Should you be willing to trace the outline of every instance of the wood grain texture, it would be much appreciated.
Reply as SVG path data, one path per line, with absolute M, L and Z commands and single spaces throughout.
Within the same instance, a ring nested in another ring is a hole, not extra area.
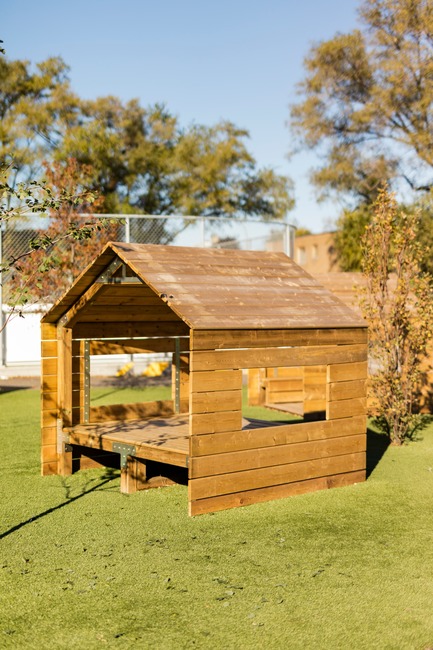
M 68 328 L 59 326 L 58 331 L 58 400 L 59 416 L 62 420 L 65 426 L 69 426 L 72 422 L 72 330 Z
M 197 329 L 220 329 L 223 321 L 224 328 L 233 327 L 237 329 L 261 329 L 265 327 L 280 329 L 364 327 L 362 319 L 331 293 L 283 254 L 278 253 L 154 246 L 148 245 L 115 243 L 108 244 L 97 259 L 84 271 L 71 288 L 45 316 L 44 323 L 55 322 L 87 293 L 98 276 L 117 255 L 157 296 L 166 296 L 167 305 L 191 327 Z M 226 304 L 231 309 L 219 309 L 208 287 L 224 287 L 224 291 L 216 290 L 220 304 Z M 273 314 L 261 316 L 258 304 L 266 310 L 268 304 Z M 279 300 L 273 300 L 270 293 L 273 289 L 279 293 Z M 192 296 L 194 288 L 198 293 Z
M 326 416 L 328 420 L 343 418 L 353 415 L 362 415 L 366 413 L 366 409 L 367 401 L 366 396 L 362 398 L 347 399 L 327 403 L 326 412 Z
M 146 482 L 146 465 L 144 460 L 128 456 L 126 467 L 121 469 L 120 493 L 132 494 L 143 488 L 143 486 Z
M 296 482 L 246 491 L 195 501 L 190 501 L 189 506 L 189 514 L 193 516 L 227 509 L 237 507 L 304 494 L 310 492 L 330 488 L 348 486 L 365 480 L 365 471 L 361 470 L 348 473 L 334 475 L 323 477 L 308 479 Z
M 48 427 L 50 428 L 58 426 L 57 425 L 58 412 L 57 409 L 53 409 L 49 410 L 43 410 L 41 414 L 41 422 L 43 428 Z
M 57 474 L 57 461 L 54 461 L 50 462 L 42 462 L 41 465 L 41 475 L 44 476 L 48 476 Z
M 207 392 L 191 393 L 190 406 L 190 412 L 193 414 L 204 413 L 213 414 L 215 418 L 219 417 L 221 412 L 226 411 L 240 411 L 242 408 L 242 391 L 240 390 L 227 390 Z
M 366 415 L 335 420 L 312 422 L 305 423 L 277 424 L 255 428 L 244 428 L 240 430 L 221 432 L 216 435 L 208 434 L 196 435 L 191 438 L 191 456 L 200 456 L 253 449 L 274 445 L 278 446 L 316 440 L 322 440 L 342 436 L 365 434 L 366 430 Z
M 165 463 L 181 467 L 188 467 L 188 419 L 183 416 L 174 416 L 172 417 L 151 419 L 145 423 L 141 420 L 114 422 L 108 422 L 86 425 L 78 425 L 67 429 L 70 443 L 94 449 L 100 449 L 106 451 L 113 451 L 113 444 L 118 443 L 135 446 L 134 457 Z
M 328 401 L 334 401 L 355 398 L 362 397 L 366 397 L 366 380 L 359 380 L 334 382 L 328 384 Z
M 367 360 L 367 349 L 365 345 L 326 346 L 289 348 L 272 348 L 241 350 L 199 351 L 191 352 L 190 371 L 217 370 L 262 367 L 326 365 L 332 363 L 356 362 Z
M 57 340 L 53 340 L 51 341 L 41 341 L 41 357 L 44 358 L 53 357 L 57 357 Z
M 44 341 L 57 340 L 57 328 L 55 323 L 46 323 L 42 322 L 41 327 L 41 340 Z
M 159 416 L 166 417 L 173 414 L 173 400 L 159 400 L 159 401 L 140 403 L 107 405 L 90 408 L 90 413 L 89 418 L 90 422 L 102 422 L 112 420 L 127 420 L 141 418 L 150 418 Z
M 265 331 L 261 330 L 212 330 L 208 331 L 194 330 L 191 336 L 191 349 L 198 350 L 211 350 L 220 349 L 274 347 L 285 346 L 303 346 L 360 344 L 367 342 L 367 330 L 363 328 L 349 328 L 347 329 L 310 329 L 294 330 L 286 329 Z
M 85 338 L 124 337 L 128 338 L 145 336 L 143 337 L 160 336 L 164 337 L 171 336 L 180 336 L 189 334 L 189 328 L 184 322 L 138 322 L 132 323 L 125 321 L 115 321 L 108 323 L 101 322 L 95 323 L 77 323 L 73 329 L 73 338 Z
M 331 383 L 332 382 L 367 379 L 368 367 L 367 361 L 363 361 L 356 363 L 341 363 L 335 362 L 335 364 L 331 362 L 327 370 L 327 381 Z
M 74 322 L 80 314 L 84 311 L 91 301 L 95 299 L 98 293 L 102 291 L 104 287 L 104 285 L 98 283 L 90 286 L 84 294 L 80 296 L 80 298 L 74 302 L 69 310 L 63 315 L 62 320 L 63 325 L 70 327 L 73 327 Z
M 147 352 L 169 352 L 173 353 L 175 350 L 175 338 L 149 338 L 141 340 L 133 340 L 135 339 L 112 341 L 90 341 L 90 355 L 120 354 L 131 354 Z M 179 344 L 181 352 L 189 350 L 189 338 L 180 338 Z
M 330 475 L 347 473 L 361 470 L 365 470 L 365 452 L 359 452 L 327 458 L 323 458 L 274 466 L 194 479 L 189 481 L 190 491 L 190 499 L 194 500 L 245 491 L 316 478 L 324 477 Z
M 201 371 L 190 373 L 190 378 L 191 392 L 194 393 L 241 389 L 242 385 L 242 370 L 226 370 L 220 371 Z
M 236 411 L 223 411 L 217 414 L 213 413 L 207 414 L 190 414 L 190 432 L 192 436 L 197 435 L 211 433 L 219 433 L 225 431 L 241 430 L 242 426 L 242 413 L 240 409 Z
M 41 370 L 43 378 L 50 376 L 57 376 L 57 358 L 50 358 L 44 359 L 44 357 L 41 361 Z
M 366 438 L 364 434 L 328 439 L 280 445 L 274 445 L 242 451 L 224 453 L 196 458 L 192 456 L 190 467 L 190 478 L 195 478 L 219 475 L 232 472 L 238 472 L 247 470 L 258 469 L 328 457 L 340 456 L 358 452 L 366 452 Z

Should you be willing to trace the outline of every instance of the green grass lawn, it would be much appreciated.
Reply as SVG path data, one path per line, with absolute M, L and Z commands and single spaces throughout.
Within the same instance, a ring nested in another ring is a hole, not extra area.
M 364 484 L 310 494 L 194 518 L 187 517 L 187 488 L 180 486 L 146 491 L 131 495 L 120 495 L 118 473 L 95 469 L 65 477 L 39 477 L 39 391 L 23 390 L 0 395 L 0 648 L 142 648 L 171 650 L 181 648 L 379 649 L 426 649 L 433 646 L 433 426 L 423 431 L 423 440 L 401 448 L 389 448 Z

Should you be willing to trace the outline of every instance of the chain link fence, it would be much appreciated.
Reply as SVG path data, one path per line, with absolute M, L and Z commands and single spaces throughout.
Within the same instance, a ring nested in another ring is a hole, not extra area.
M 286 222 L 228 218 L 132 215 L 108 214 L 110 215 L 77 215 L 78 222 L 87 222 L 104 217 L 110 219 L 110 238 L 118 241 L 141 243 L 254 250 L 282 251 L 292 257 L 293 251 L 293 243 L 294 227 Z M 9 224 L 4 224 L 0 239 L 0 266 L 28 251 L 30 241 L 49 227 L 49 218 L 36 215 L 23 219 L 17 219 Z M 9 294 L 9 282 L 14 271 L 4 271 L 2 275 L 2 303 L 8 303 Z M 65 241 L 61 241 L 53 247 L 60 257 L 66 246 Z
M 101 245 L 108 239 L 125 242 L 200 247 L 210 247 L 264 251 L 281 251 L 293 257 L 294 235 L 295 227 L 287 222 L 240 218 L 146 215 L 87 215 L 77 215 L 78 225 L 95 219 L 108 218 L 110 236 L 102 234 Z M 27 218 L 17 219 L 4 225 L 0 231 L 0 267 L 28 250 L 30 241 L 44 232 L 50 226 L 50 220 L 47 216 L 33 215 Z M 14 271 L 8 270 L 0 274 L 0 282 L 1 326 L 4 323 L 9 307 Z M 5 365 L 8 357 L 6 332 L 4 328 L 2 335 L 0 357 L 0 365 Z M 55 253 L 60 257 L 66 250 L 67 242 L 60 240 L 50 252 Z M 33 314 L 46 311 L 46 305 L 39 307 L 35 304 L 31 310 Z

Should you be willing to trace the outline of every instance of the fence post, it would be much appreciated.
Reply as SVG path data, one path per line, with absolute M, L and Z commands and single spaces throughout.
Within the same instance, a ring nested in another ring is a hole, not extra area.
M 285 228 L 284 237 L 284 251 L 288 257 L 294 259 L 294 247 L 295 227 L 290 224 L 286 224 Z
M 125 221 L 125 241 L 126 243 L 130 243 L 130 217 L 128 216 L 126 216 Z
M 201 217 L 200 220 L 200 224 L 201 240 L 202 244 L 201 242 L 202 247 L 205 247 L 206 244 L 205 239 L 205 221 L 204 217 Z

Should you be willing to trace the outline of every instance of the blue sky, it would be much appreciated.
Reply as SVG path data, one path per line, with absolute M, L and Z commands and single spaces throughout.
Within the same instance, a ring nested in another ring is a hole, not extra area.
M 300 154 L 288 162 L 287 153 L 292 144 L 287 124 L 290 103 L 296 100 L 296 85 L 303 77 L 303 59 L 314 42 L 331 38 L 337 31 L 344 32 L 356 27 L 359 2 L 352 0 L 166 0 L 159 2 L 146 0 L 95 0 L 64 2 L 57 0 L 5 0 L 2 7 L 1 34 L 9 58 L 19 58 L 37 62 L 54 55 L 60 55 L 71 68 L 72 87 L 80 96 L 88 98 L 112 94 L 124 100 L 138 97 L 143 106 L 162 101 L 186 125 L 195 122 L 209 125 L 225 118 L 250 131 L 249 148 L 260 166 L 270 166 L 294 180 L 297 206 L 288 219 L 317 232 L 326 229 L 338 214 L 339 206 L 332 203 L 318 204 L 308 178 L 308 169 L 318 163 L 314 154 Z

